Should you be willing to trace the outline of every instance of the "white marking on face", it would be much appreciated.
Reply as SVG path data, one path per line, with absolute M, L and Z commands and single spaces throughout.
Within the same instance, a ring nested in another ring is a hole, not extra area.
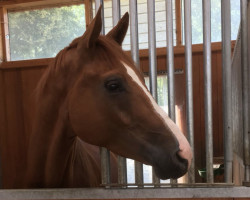
M 182 133 L 176 124 L 169 118 L 167 114 L 156 102 L 148 90 L 145 86 L 141 81 L 138 76 L 133 69 L 123 62 L 122 62 L 127 71 L 128 74 L 132 79 L 142 90 L 149 99 L 155 111 L 161 118 L 165 126 L 166 126 L 170 129 L 177 139 L 179 143 L 179 148 L 180 150 L 179 155 L 183 158 L 187 159 L 190 166 L 191 163 L 192 155 L 192 154 L 190 146 L 186 138 Z

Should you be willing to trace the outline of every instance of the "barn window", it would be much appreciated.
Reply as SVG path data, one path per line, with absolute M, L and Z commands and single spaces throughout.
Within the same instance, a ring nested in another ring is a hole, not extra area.
M 166 9 L 165 0 L 155 0 L 155 17 L 156 39 L 156 47 L 158 48 L 162 47 L 166 47 Z M 148 49 L 148 25 L 147 0 L 137 0 L 138 22 L 138 31 L 139 49 Z M 104 3 L 105 33 L 107 33 L 111 30 L 113 26 L 112 15 L 112 0 L 105 0 Z M 174 0 L 172 5 L 173 13 L 173 23 L 174 31 L 173 29 L 174 41 L 174 45 L 176 45 L 176 4 Z M 129 0 L 120 0 L 121 12 L 121 16 L 127 12 L 129 12 Z M 123 50 L 130 50 L 130 26 L 128 31 L 123 43 Z M 93 10 L 95 10 L 95 7 L 93 3 Z
M 70 43 L 73 39 L 82 35 L 86 28 L 85 13 L 85 8 L 84 4 L 79 4 L 75 5 L 44 8 L 24 10 L 8 10 L 9 45 L 10 49 L 10 61 L 54 57 L 59 51 Z
M 165 0 L 156 0 L 155 3 L 155 17 L 156 39 L 156 48 L 165 47 L 166 47 L 166 9 Z M 138 29 L 139 49 L 148 49 L 148 24 L 147 1 L 143 0 L 138 0 L 137 2 L 138 16 Z M 176 28 L 175 1 L 171 1 L 173 2 L 173 34 L 174 45 L 176 45 Z M 125 38 L 123 45 L 123 49 L 128 50 L 130 50 L 130 30 L 128 30 L 128 33 Z M 124 12 L 129 11 L 128 2 L 128 1 L 121 1 L 121 10 L 123 14 Z M 107 25 L 105 29 L 111 29 L 111 27 Z
M 203 31 L 202 10 L 202 0 L 198 0 L 194 1 L 191 1 L 192 19 L 192 43 L 194 44 L 198 44 L 203 43 Z M 211 3 L 211 41 L 214 42 L 221 42 L 221 0 L 212 0 Z M 240 0 L 234 0 L 232 1 L 231 2 L 231 27 L 238 27 L 236 28 L 231 28 L 231 38 L 232 40 L 236 40 L 238 32 L 238 28 L 240 23 Z M 184 7 L 182 4 L 182 17 L 184 17 Z M 184 36 L 184 28 L 182 28 L 183 33 L 182 35 Z

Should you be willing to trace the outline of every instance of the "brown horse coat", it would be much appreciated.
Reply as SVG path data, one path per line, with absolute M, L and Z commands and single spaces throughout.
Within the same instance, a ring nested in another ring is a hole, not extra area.
M 37 99 L 38 107 L 36 111 L 35 123 L 29 145 L 27 169 L 22 187 L 32 188 L 45 187 L 93 187 L 101 185 L 99 146 L 106 147 L 117 154 L 137 160 L 146 164 L 153 165 L 157 174 L 161 178 L 176 178 L 185 174 L 191 159 L 191 150 L 185 138 L 177 127 L 159 107 L 150 95 L 145 86 L 143 77 L 136 68 L 132 60 L 122 50 L 120 46 L 125 36 L 128 26 L 128 14 L 125 14 L 116 27 L 105 36 L 99 36 L 102 27 L 100 10 L 82 37 L 76 39 L 67 47 L 59 53 L 44 74 L 37 88 Z M 115 158 L 112 153 L 112 161 L 113 181 L 115 181 L 117 172 Z

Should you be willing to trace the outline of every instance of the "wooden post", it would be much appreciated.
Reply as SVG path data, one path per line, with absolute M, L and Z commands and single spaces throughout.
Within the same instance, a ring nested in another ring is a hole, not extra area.
M 10 56 L 9 39 L 8 20 L 7 13 L 7 9 L 2 7 L 0 9 L 1 28 L 1 58 L 2 62 L 10 61 Z

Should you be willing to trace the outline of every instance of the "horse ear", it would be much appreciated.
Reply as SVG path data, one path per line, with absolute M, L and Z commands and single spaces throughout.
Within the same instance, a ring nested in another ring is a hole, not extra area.
M 119 20 L 118 24 L 107 34 L 107 37 L 109 37 L 113 39 L 120 45 L 121 45 L 124 39 L 127 32 L 128 27 L 129 23 L 129 16 L 128 12 L 126 12 L 123 17 Z
M 81 38 L 78 44 L 77 48 L 80 50 L 87 49 L 85 48 L 90 48 L 94 46 L 100 34 L 102 27 L 101 13 L 102 9 L 102 4 L 99 8 L 97 13 L 95 17 L 92 21 L 87 29 Z

